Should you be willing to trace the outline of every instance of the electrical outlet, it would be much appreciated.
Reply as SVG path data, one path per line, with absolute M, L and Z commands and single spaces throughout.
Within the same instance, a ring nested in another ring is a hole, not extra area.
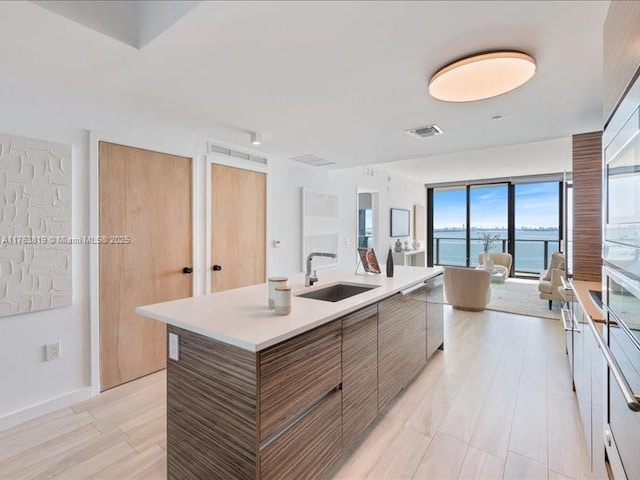
M 58 342 L 53 343 L 45 346 L 46 354 L 46 361 L 50 361 L 58 359 L 61 357 L 61 344 L 58 340 Z
M 179 336 L 173 333 L 169 333 L 169 358 L 176 361 L 179 361 Z

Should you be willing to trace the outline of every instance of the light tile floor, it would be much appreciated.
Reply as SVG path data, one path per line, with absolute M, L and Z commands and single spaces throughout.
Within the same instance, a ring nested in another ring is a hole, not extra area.
M 458 311 L 445 306 L 445 351 L 436 353 L 424 370 L 385 410 L 382 416 L 370 427 L 361 440 L 327 476 L 336 479 L 537 479 L 589 479 L 589 463 L 576 400 L 573 394 L 564 344 L 564 331 L 558 321 L 487 311 L 478 313 Z M 166 477 L 166 375 L 160 372 L 109 391 L 91 399 L 0 433 L 0 479 L 48 479 L 161 480 Z

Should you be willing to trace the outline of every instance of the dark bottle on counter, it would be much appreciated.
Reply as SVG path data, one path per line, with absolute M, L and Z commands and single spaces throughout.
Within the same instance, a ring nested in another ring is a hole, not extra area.
M 386 276 L 389 277 L 393 277 L 394 273 L 394 265 L 392 253 L 392 249 L 390 248 L 389 247 L 388 258 L 387 256 L 386 267 Z

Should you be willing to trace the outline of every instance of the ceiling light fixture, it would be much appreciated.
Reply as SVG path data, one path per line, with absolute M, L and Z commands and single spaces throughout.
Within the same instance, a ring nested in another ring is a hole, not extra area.
M 252 145 L 261 145 L 262 135 L 256 132 L 250 132 L 251 142 Z
M 536 64 L 534 58 L 523 52 L 505 50 L 478 54 L 458 60 L 442 68 L 431 77 L 428 88 L 429 94 L 439 100 L 449 102 L 469 102 L 491 98 L 511 91 L 528 82 L 536 73 Z

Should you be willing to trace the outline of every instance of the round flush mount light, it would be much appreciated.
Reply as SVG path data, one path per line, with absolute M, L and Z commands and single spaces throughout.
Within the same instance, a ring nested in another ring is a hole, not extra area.
M 512 91 L 529 81 L 536 74 L 536 64 L 534 58 L 525 53 L 517 51 L 495 51 L 470 56 L 456 61 L 442 68 L 431 77 L 428 89 L 431 96 L 439 100 L 449 102 L 469 102 L 491 98 Z

